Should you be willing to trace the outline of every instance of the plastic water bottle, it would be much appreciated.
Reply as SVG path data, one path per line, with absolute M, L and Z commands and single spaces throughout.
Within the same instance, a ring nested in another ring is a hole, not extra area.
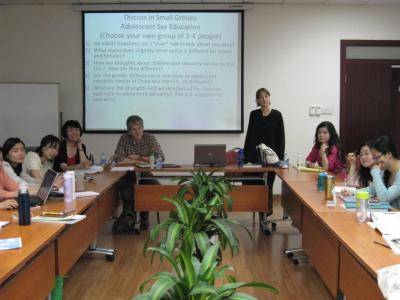
M 64 179 L 63 185 L 64 191 L 64 202 L 68 203 L 73 202 L 74 196 L 73 182 L 73 178 L 74 174 L 70 172 L 65 172 L 63 177 Z
M 244 149 L 242 148 L 240 148 L 238 152 L 238 156 L 237 160 L 238 164 L 239 167 L 243 167 L 244 163 Z
M 284 154 L 283 164 L 283 168 L 288 168 L 289 166 L 289 157 L 287 153 Z
M 31 224 L 30 205 L 30 201 L 27 184 L 25 183 L 21 183 L 19 187 L 18 199 L 18 203 L 19 207 L 18 206 L 19 221 L 19 225 L 29 225 Z
M 100 165 L 105 166 L 107 163 L 107 157 L 105 153 L 101 153 L 100 158 Z
M 163 164 L 163 161 L 161 156 L 159 155 L 158 154 L 155 158 L 155 168 L 157 169 L 161 169 Z
M 369 193 L 365 191 L 357 191 L 356 194 L 356 211 L 357 219 L 359 223 L 363 223 L 367 221 L 368 217 L 368 205 Z
M 151 170 L 152 169 L 154 169 L 155 165 L 155 160 L 154 153 L 151 153 L 149 157 L 149 162 Z

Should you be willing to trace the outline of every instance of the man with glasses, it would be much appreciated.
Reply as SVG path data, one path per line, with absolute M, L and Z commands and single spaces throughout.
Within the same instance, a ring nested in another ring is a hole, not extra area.
M 150 162 L 150 156 L 153 155 L 160 158 L 164 161 L 165 157 L 160 145 L 154 135 L 144 132 L 143 119 L 135 114 L 126 119 L 127 132 L 120 137 L 114 154 L 110 161 L 114 161 L 127 163 Z M 116 221 L 113 228 L 113 232 L 119 232 L 118 225 L 122 219 L 126 218 L 127 213 L 132 215 L 131 224 L 137 223 L 134 205 L 134 185 L 136 182 L 136 176 L 134 172 L 128 172 L 119 180 L 119 190 L 123 205 L 123 213 Z M 149 224 L 148 220 L 149 216 L 149 212 L 140 212 L 140 229 L 147 229 Z M 157 180 L 146 180 L 146 184 L 158 184 Z

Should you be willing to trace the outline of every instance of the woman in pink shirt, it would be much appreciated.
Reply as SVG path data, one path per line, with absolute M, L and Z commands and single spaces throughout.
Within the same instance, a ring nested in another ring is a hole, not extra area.
M 16 200 L 18 193 L 18 191 L 19 187 L 17 183 L 12 180 L 5 172 L 3 168 L 3 161 L 1 156 L 0 159 L 0 209 L 13 209 L 18 207 L 18 205 Z
M 311 151 L 306 159 L 307 165 L 312 167 L 316 165 L 322 167 L 324 170 L 329 171 L 342 177 L 343 179 L 345 176 L 345 159 L 341 149 L 341 147 L 338 135 L 334 126 L 331 122 L 325 121 L 318 125 L 315 134 L 315 143 Z

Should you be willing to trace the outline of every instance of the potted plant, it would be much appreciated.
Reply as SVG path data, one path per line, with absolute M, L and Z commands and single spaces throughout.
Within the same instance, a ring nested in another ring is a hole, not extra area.
M 230 210 L 232 206 L 232 200 L 230 193 L 232 187 L 230 182 L 225 177 L 216 177 L 212 174 L 206 174 L 202 171 L 193 174 L 189 179 L 180 177 L 176 178 L 180 187 L 178 194 L 171 198 L 163 197 L 164 200 L 172 203 L 175 207 L 175 211 L 171 212 L 169 218 L 165 221 L 157 225 L 151 230 L 149 239 L 144 246 L 144 252 L 149 242 L 157 240 L 161 232 L 165 232 L 164 238 L 159 241 L 156 246 L 166 251 L 169 255 L 173 256 L 176 250 L 184 251 L 189 255 L 196 254 L 200 259 L 211 245 L 210 238 L 214 236 L 218 238 L 220 249 L 224 251 L 228 245 L 233 255 L 239 252 L 239 243 L 238 239 L 231 229 L 232 224 L 238 225 L 245 229 L 251 238 L 249 230 L 237 221 L 228 219 L 225 206 Z
M 217 244 L 208 248 L 205 252 L 201 262 L 197 257 L 189 255 L 183 251 L 175 258 L 162 248 L 156 247 L 151 247 L 147 250 L 159 253 L 162 257 L 166 258 L 173 268 L 173 272 L 158 272 L 140 286 L 140 292 L 143 293 L 133 299 L 138 300 L 218 300 L 222 299 L 227 300 L 231 299 L 240 300 L 250 300 L 255 298 L 247 294 L 237 292 L 237 289 L 244 287 L 254 287 L 264 289 L 272 293 L 277 294 L 278 290 L 267 284 L 259 282 L 237 282 L 234 276 L 224 274 L 228 270 L 233 268 L 227 265 L 217 270 L 217 254 L 220 246 Z M 215 284 L 216 278 L 224 277 L 229 282 L 218 287 Z M 152 281 L 155 283 L 145 291 L 147 284 Z

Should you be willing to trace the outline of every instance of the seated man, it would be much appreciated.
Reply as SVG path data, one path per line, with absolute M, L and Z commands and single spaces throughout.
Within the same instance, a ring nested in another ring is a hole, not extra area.
M 122 135 L 119 140 L 114 154 L 110 160 L 111 161 L 122 161 L 127 163 L 150 162 L 150 155 L 152 154 L 156 157 L 161 157 L 162 161 L 165 158 L 161 148 L 154 135 L 144 132 L 143 127 L 143 119 L 136 115 L 134 115 L 127 118 L 126 124 L 128 132 Z M 132 205 L 134 202 L 134 195 L 133 186 L 136 180 L 135 172 L 129 172 L 121 178 L 119 182 L 119 188 L 123 204 L 123 211 L 133 211 L 136 209 Z M 140 229 L 148 229 L 148 222 L 149 212 L 140 212 Z

